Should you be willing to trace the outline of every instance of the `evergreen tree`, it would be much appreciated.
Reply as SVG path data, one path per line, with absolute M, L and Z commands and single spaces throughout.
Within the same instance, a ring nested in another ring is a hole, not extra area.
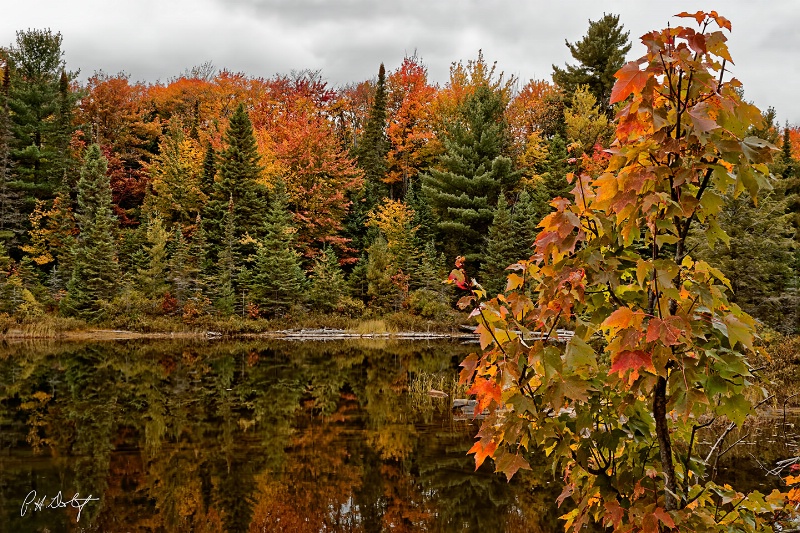
M 389 144 L 386 134 L 386 101 L 385 68 L 381 63 L 372 107 L 362 135 L 354 151 L 358 166 L 364 171 L 364 182 L 362 188 L 350 195 L 351 207 L 345 221 L 346 234 L 357 249 L 364 249 L 371 240 L 366 229 L 367 216 L 383 198 L 389 194 L 389 190 L 384 180 L 388 169 L 387 156 Z
M 224 234 L 218 257 L 214 291 L 215 295 L 214 306 L 224 315 L 230 315 L 235 312 L 236 298 L 236 286 L 238 275 L 238 262 L 239 256 L 237 251 L 236 232 L 233 197 L 231 197 L 223 219 Z
M 294 237 L 295 229 L 292 224 L 292 215 L 288 208 L 288 200 L 283 181 L 279 180 L 272 194 L 264 230 L 264 236 L 256 251 L 253 267 L 249 277 L 249 293 L 251 301 L 256 304 L 263 310 L 268 309 L 268 314 L 276 314 L 300 302 L 305 284 L 305 276 L 301 267 L 300 256 L 294 249 Z
M 81 170 L 78 184 L 77 201 L 78 206 L 76 217 L 80 232 L 75 247 L 72 275 L 67 286 L 67 295 L 63 302 L 65 312 L 89 319 L 97 319 L 102 315 L 103 305 L 113 297 L 118 280 L 118 264 L 114 235 L 116 219 L 112 209 L 112 196 L 107 171 L 107 162 L 98 145 L 91 145 L 87 150 L 84 164 Z
M 389 145 L 386 133 L 386 100 L 385 69 L 382 63 L 379 69 L 379 73 L 373 103 L 367 123 L 356 153 L 358 164 L 365 174 L 364 193 L 366 200 L 365 210 L 369 211 L 388 194 L 388 190 L 384 181 L 387 170 L 387 156 Z
M 175 243 L 174 250 L 169 262 L 169 278 L 172 288 L 172 295 L 176 298 L 178 307 L 182 308 L 199 289 L 197 282 L 198 276 L 197 263 L 190 254 L 190 246 L 183 234 L 179 225 L 176 225 L 174 241 Z
M 221 246 L 225 246 L 225 216 L 232 199 L 234 209 L 232 222 L 237 232 L 234 239 L 236 252 L 246 254 L 249 250 L 239 243 L 240 237 L 247 234 L 255 240 L 263 235 L 265 204 L 265 188 L 259 183 L 262 170 L 252 125 L 243 104 L 240 104 L 231 117 L 229 127 L 225 135 L 225 149 L 220 153 L 218 173 L 220 179 L 214 183 L 213 193 L 207 205 L 204 220 L 208 239 L 212 247 L 212 252 L 217 252 Z M 218 253 L 213 253 L 211 257 L 216 257 Z
M 436 250 L 435 244 L 433 240 L 426 242 L 420 255 L 420 261 L 413 279 L 414 283 L 414 288 L 437 292 L 442 296 L 447 292 L 450 286 L 442 282 L 447 278 L 447 265 L 445 256 Z
M 512 220 L 514 231 L 520 245 L 523 258 L 530 254 L 537 235 L 539 231 L 537 226 L 544 216 L 544 213 L 540 211 L 538 207 L 540 204 L 535 196 L 530 194 L 527 189 L 520 193 L 512 211 Z
M 716 220 L 731 240 L 725 245 L 719 243 L 713 248 L 709 248 L 704 237 L 697 237 L 698 245 L 697 255 L 720 269 L 730 281 L 733 293 L 731 300 L 737 303 L 745 311 L 772 328 L 788 334 L 800 332 L 800 299 L 796 290 L 791 286 L 792 278 L 796 273 L 793 268 L 794 245 L 791 238 L 792 228 L 785 208 L 787 199 L 775 191 L 755 203 L 747 193 L 734 198 L 732 194 L 725 197 L 725 205 Z
M 629 32 L 623 32 L 624 26 L 620 24 L 618 15 L 605 14 L 599 21 L 589 21 L 589 28 L 586 35 L 579 41 L 574 44 L 564 40 L 572 56 L 579 63 L 575 65 L 567 65 L 564 69 L 553 64 L 553 81 L 565 91 L 570 99 L 579 86 L 587 85 L 599 104 L 611 118 L 614 109 L 609 105 L 611 91 L 616 80 L 614 75 L 624 64 L 626 54 L 630 51 Z
M 438 227 L 444 241 L 449 243 L 448 256 L 465 255 L 471 262 L 479 262 L 487 233 L 493 217 L 493 209 L 501 189 L 513 188 L 520 174 L 513 170 L 511 159 L 503 155 L 507 140 L 503 118 L 504 102 L 501 93 L 481 84 L 460 106 L 458 118 L 449 125 L 443 139 L 444 153 L 439 159 L 438 167 L 422 175 L 423 191 L 439 220 Z
M 8 102 L 11 113 L 12 130 L 14 137 L 12 155 L 15 164 L 16 186 L 23 192 L 27 204 L 31 207 L 35 198 L 52 198 L 53 193 L 60 184 L 67 169 L 68 151 L 72 112 L 78 96 L 71 93 L 61 48 L 62 38 L 60 33 L 53 34 L 49 29 L 17 32 L 16 45 L 9 50 L 9 59 L 11 63 L 11 79 Z
M 337 309 L 338 303 L 345 294 L 346 284 L 345 279 L 334 251 L 330 248 L 326 248 L 315 258 L 308 293 L 308 302 L 313 309 L 325 312 L 331 312 Z
M 542 179 L 537 185 L 536 201 L 538 202 L 537 209 L 543 216 L 549 213 L 552 209 L 550 202 L 557 197 L 570 198 L 573 186 L 567 182 L 566 177 L 570 170 L 567 162 L 568 154 L 565 141 L 558 135 L 549 140 L 546 158 L 534 166 L 534 170 Z
M 4 242 L 9 246 L 18 245 L 20 236 L 24 233 L 24 218 L 21 203 L 21 197 L 14 185 L 13 164 L 11 156 L 13 137 L 11 126 L 10 110 L 8 105 L 10 82 L 10 65 L 6 61 L 3 71 L 2 87 L 0 89 L 0 242 Z
M 368 249 L 368 257 L 366 269 L 367 295 L 370 299 L 370 306 L 378 310 L 387 310 L 398 307 L 398 291 L 396 286 L 393 282 L 393 271 L 391 270 L 389 249 L 386 240 L 380 234 Z
M 514 233 L 514 223 L 504 195 L 500 194 L 492 225 L 489 229 L 486 256 L 480 275 L 480 282 L 491 298 L 504 291 L 506 284 L 506 268 L 520 258 L 519 241 L 519 236 Z
M 214 191 L 215 183 L 215 177 L 217 172 L 216 153 L 210 141 L 208 141 L 205 148 L 203 163 L 203 170 L 201 182 L 201 190 L 210 199 Z
M 147 225 L 146 238 L 149 245 L 145 246 L 147 267 L 138 270 L 138 284 L 148 299 L 155 300 L 160 300 L 168 288 L 166 281 L 167 263 L 167 253 L 168 233 L 161 218 L 157 216 L 151 216 Z

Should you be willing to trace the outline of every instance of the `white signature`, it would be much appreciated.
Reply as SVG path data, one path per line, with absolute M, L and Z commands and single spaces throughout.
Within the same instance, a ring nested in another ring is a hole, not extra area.
M 101 498 L 95 498 L 91 495 L 81 499 L 79 493 L 75 493 L 73 497 L 69 500 L 65 500 L 60 490 L 53 499 L 45 495 L 38 499 L 36 490 L 31 490 L 25 498 L 20 510 L 20 516 L 24 517 L 32 505 L 31 512 L 37 512 L 46 509 L 54 509 L 65 508 L 70 506 L 78 509 L 77 521 L 79 521 L 84 506 L 91 501 L 99 501 Z

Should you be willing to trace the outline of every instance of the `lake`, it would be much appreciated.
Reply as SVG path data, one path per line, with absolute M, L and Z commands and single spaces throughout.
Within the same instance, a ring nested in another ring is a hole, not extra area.
M 47 342 L 0 345 L 0 532 L 124 531 L 230 531 L 351 532 L 396 531 L 553 531 L 559 529 L 558 516 L 564 513 L 552 504 L 561 489 L 544 461 L 507 482 L 504 476 L 494 474 L 489 460 L 476 473 L 472 456 L 467 455 L 479 423 L 451 412 L 450 400 L 425 395 L 429 387 L 453 388 L 459 362 L 476 347 L 444 342 L 345 341 L 341 342 L 205 341 L 112 341 L 93 344 Z
M 553 504 L 562 487 L 544 457 L 531 460 L 532 471 L 519 471 L 509 484 L 488 461 L 477 471 L 468 453 L 480 422 L 451 409 L 451 398 L 467 396 L 456 380 L 459 361 L 478 347 L 448 342 L 371 340 L 316 342 L 264 341 L 133 341 L 96 343 L 52 342 L 0 343 L 0 533 L 51 532 L 355 532 L 408 531 L 551 532 L 563 529 L 558 517 L 569 510 L 569 499 L 560 510 Z M 785 426 L 781 415 L 762 417 L 730 435 L 721 450 L 738 441 L 720 465 L 718 482 L 732 482 L 739 489 L 768 491 L 782 485 L 778 477 L 764 474 L 779 459 L 796 456 L 799 445 L 796 413 Z M 717 439 L 710 429 L 698 439 L 699 452 Z M 430 397 L 430 388 L 451 392 L 448 398 Z

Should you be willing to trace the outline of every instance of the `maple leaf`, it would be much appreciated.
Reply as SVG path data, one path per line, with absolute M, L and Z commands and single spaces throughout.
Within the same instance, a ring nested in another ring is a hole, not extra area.
M 497 443 L 493 440 L 484 441 L 488 440 L 484 438 L 478 441 L 468 450 L 467 454 L 473 453 L 475 454 L 476 470 L 481 466 L 487 457 L 493 455 L 497 447 Z
M 519 454 L 506 453 L 496 461 L 495 468 L 497 473 L 503 472 L 507 477 L 507 481 L 510 482 L 511 478 L 515 475 L 518 470 L 522 469 L 527 470 L 531 470 L 530 464 Z
M 629 370 L 633 370 L 637 371 L 643 368 L 654 373 L 656 372 L 652 362 L 652 354 L 641 350 L 626 350 L 618 353 L 613 360 L 609 373 L 613 374 L 618 372 L 620 377 Z
M 499 405 L 502 401 L 501 396 L 502 392 L 500 386 L 493 380 L 489 380 L 479 377 L 475 379 L 472 387 L 466 392 L 469 394 L 474 394 L 478 402 L 474 410 L 475 416 L 481 413 L 494 401 Z
M 664 320 L 654 317 L 650 319 L 647 331 L 646 341 L 651 342 L 660 339 L 663 344 L 667 346 L 671 346 L 679 344 L 678 338 L 682 331 L 681 328 L 675 326 L 676 322 L 678 324 L 682 323 L 681 317 L 672 316 Z
M 624 100 L 632 94 L 640 93 L 645 86 L 651 74 L 645 71 L 640 71 L 638 63 L 633 61 L 625 64 L 620 70 L 615 73 L 617 80 L 611 92 L 610 103 L 613 104 Z

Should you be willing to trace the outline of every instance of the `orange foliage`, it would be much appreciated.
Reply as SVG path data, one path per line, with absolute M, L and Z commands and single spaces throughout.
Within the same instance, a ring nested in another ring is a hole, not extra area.
M 387 109 L 389 117 L 387 131 L 390 147 L 387 157 L 388 169 L 385 182 L 391 185 L 401 183 L 405 191 L 409 181 L 417 175 L 430 155 L 428 146 L 434 135 L 431 122 L 431 103 L 437 91 L 427 80 L 427 69 L 414 57 L 406 57 L 399 68 L 388 76 L 387 83 L 389 94 Z

